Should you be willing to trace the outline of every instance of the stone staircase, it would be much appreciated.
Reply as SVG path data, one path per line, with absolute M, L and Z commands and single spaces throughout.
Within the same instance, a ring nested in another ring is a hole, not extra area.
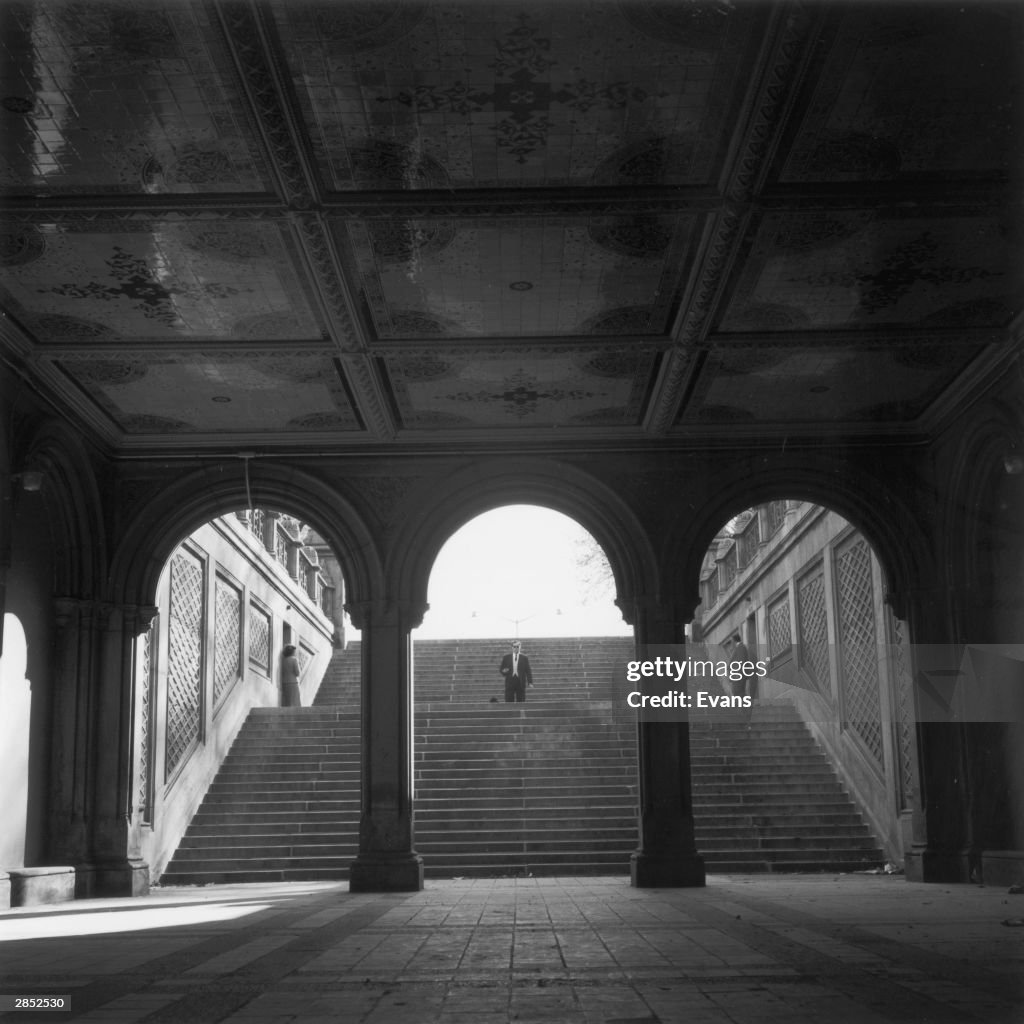
M 632 640 L 591 639 L 523 642 L 538 681 L 523 705 L 505 705 L 498 663 L 508 644 L 501 641 L 419 641 L 415 646 L 415 757 L 416 849 L 424 858 L 426 877 L 550 874 L 625 873 L 637 844 L 636 724 L 611 698 L 614 661 L 632 656 Z M 353 644 L 330 665 L 313 708 L 253 710 L 161 881 L 166 884 L 344 878 L 357 850 L 359 807 L 358 706 L 359 649 Z M 825 757 L 791 705 L 768 705 L 745 711 L 719 711 L 690 723 L 697 846 L 711 872 L 858 870 L 885 860 Z
M 360 809 L 359 712 L 317 706 L 306 708 L 253 708 L 159 883 L 166 885 L 313 880 L 334 880 L 347 877 L 347 868 L 357 853 Z
M 357 712 L 360 704 L 361 666 L 361 648 L 359 640 L 349 643 L 344 650 L 336 650 L 325 672 L 313 703 L 317 707 L 337 707 Z
M 609 706 L 596 707 L 590 702 L 552 700 L 515 705 L 466 702 L 418 705 L 415 720 L 416 849 L 423 857 L 427 877 L 533 874 L 613 874 L 628 870 L 629 855 L 636 847 L 637 792 L 635 742 L 632 724 L 613 721 Z
M 690 739 L 696 844 L 709 872 L 792 872 L 861 870 L 884 864 L 885 858 L 855 805 L 836 777 L 835 771 L 794 708 L 789 703 L 767 704 L 748 710 L 717 710 L 690 722 Z
M 589 638 L 552 638 L 523 642 L 523 652 L 530 659 L 535 685 L 527 694 L 527 701 L 611 700 L 612 669 L 617 659 L 625 660 L 633 656 L 632 638 Z M 500 658 L 510 650 L 509 641 L 500 639 L 472 640 L 418 640 L 414 646 L 415 700 L 417 704 L 464 703 L 504 699 L 504 679 L 499 672 Z

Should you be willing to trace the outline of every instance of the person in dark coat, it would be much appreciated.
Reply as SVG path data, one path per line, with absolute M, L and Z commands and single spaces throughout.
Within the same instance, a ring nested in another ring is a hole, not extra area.
M 514 640 L 511 646 L 511 652 L 504 655 L 501 662 L 500 671 L 505 680 L 505 701 L 510 703 L 517 702 L 525 702 L 526 696 L 526 689 L 533 686 L 533 679 L 529 658 L 521 652 L 522 643 L 518 640 Z
M 282 654 L 281 673 L 282 707 L 300 707 L 301 703 L 299 683 L 301 672 L 294 645 L 288 645 L 283 648 Z

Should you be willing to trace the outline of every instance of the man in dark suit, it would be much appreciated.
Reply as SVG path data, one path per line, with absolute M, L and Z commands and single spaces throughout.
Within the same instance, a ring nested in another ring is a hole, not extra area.
M 521 653 L 521 643 L 518 639 L 511 644 L 511 652 L 504 655 L 501 662 L 500 671 L 505 679 L 505 701 L 510 703 L 515 702 L 525 702 L 525 692 L 527 687 L 533 687 L 533 682 L 531 669 L 528 657 Z

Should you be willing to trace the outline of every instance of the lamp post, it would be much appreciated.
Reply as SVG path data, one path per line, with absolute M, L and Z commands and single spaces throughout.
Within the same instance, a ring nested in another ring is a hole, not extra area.
M 519 628 L 520 624 L 544 614 L 550 614 L 545 612 L 535 612 L 528 616 L 518 618 L 496 615 L 494 617 L 513 624 L 515 628 L 515 634 L 514 639 L 519 639 Z M 554 614 L 558 616 L 562 615 L 561 609 L 554 609 Z M 479 613 L 475 610 L 471 616 L 476 619 Z

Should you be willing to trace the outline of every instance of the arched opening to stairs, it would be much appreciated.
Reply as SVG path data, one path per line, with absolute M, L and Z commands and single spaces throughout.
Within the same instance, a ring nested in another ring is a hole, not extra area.
M 867 536 L 835 511 L 805 500 L 775 499 L 744 508 L 722 524 L 704 557 L 700 573 L 700 600 L 690 629 L 693 637 L 736 670 L 718 684 L 731 694 L 752 696 L 752 708 L 703 714 L 691 722 L 691 758 L 696 840 L 708 871 L 788 871 L 900 869 L 910 837 L 910 819 L 918 779 L 908 629 L 886 602 L 886 573 Z M 749 662 L 744 679 L 737 665 Z
M 432 566 L 428 590 L 429 610 L 413 640 L 416 843 L 427 876 L 510 876 L 594 873 L 625 874 L 637 842 L 636 736 L 632 723 L 615 718 L 612 707 L 614 666 L 633 655 L 633 633 L 616 606 L 614 576 L 600 543 L 573 518 L 539 505 L 504 505 L 478 515 L 449 536 Z M 504 667 L 522 677 L 521 702 L 515 680 L 502 675 Z
M 135 674 L 134 812 L 140 845 L 153 874 L 167 885 L 342 878 L 357 849 L 359 797 L 358 651 L 349 649 L 351 625 L 344 612 L 345 578 L 338 557 L 322 533 L 298 516 L 268 507 L 236 508 L 193 529 L 169 554 L 157 584 L 153 618 L 137 644 Z M 298 672 L 298 686 L 288 685 L 293 666 Z

